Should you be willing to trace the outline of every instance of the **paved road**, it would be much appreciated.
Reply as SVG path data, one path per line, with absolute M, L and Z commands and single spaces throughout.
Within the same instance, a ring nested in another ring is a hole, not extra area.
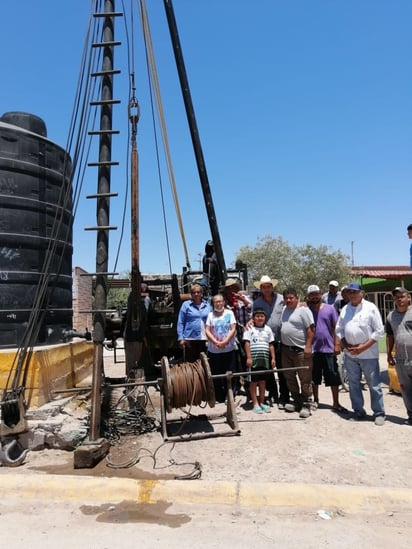
M 187 548 L 256 547 L 263 548 L 278 547 L 290 549 L 332 548 L 336 549 L 354 547 L 385 549 L 392 544 L 398 549 L 409 549 L 411 534 L 412 490 L 375 489 L 366 487 L 262 483 L 186 481 L 141 481 L 129 479 L 22 474 L 2 470 L 1 474 L 2 498 L 0 505 L 0 527 L 2 546 L 20 546 L 25 543 L 32 548 L 57 546 L 61 549 L 76 547 L 91 549 L 146 548 L 164 547 L 183 549 Z

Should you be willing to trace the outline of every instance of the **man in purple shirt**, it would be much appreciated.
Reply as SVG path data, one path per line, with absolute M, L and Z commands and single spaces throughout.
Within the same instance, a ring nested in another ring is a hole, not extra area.
M 307 298 L 308 306 L 312 312 L 315 323 L 315 333 L 312 345 L 313 357 L 313 370 L 312 374 L 314 405 L 316 408 L 319 401 L 319 386 L 324 378 L 325 384 L 331 388 L 333 402 L 332 406 L 332 410 L 339 413 L 349 413 L 339 402 L 339 391 L 340 379 L 336 355 L 340 353 L 340 346 L 339 341 L 335 333 L 335 328 L 338 317 L 337 312 L 333 306 L 322 302 L 322 295 L 320 289 L 317 285 L 309 285 L 307 292 Z

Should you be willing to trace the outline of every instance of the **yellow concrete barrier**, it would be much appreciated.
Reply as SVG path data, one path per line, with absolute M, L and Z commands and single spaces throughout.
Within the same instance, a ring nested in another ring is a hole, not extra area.
M 34 348 L 29 362 L 26 379 L 24 383 L 25 389 L 24 394 L 28 407 L 38 407 L 53 399 L 53 391 L 76 387 L 91 375 L 93 360 L 93 345 L 83 340 L 75 340 L 71 342 L 57 345 L 39 346 Z M 10 387 L 9 377 L 11 371 L 12 381 L 17 364 L 15 360 L 17 349 L 2 349 L 0 353 L 0 391 Z

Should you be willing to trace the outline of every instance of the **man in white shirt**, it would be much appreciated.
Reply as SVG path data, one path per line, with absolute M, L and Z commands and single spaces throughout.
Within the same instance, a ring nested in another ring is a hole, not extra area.
M 339 283 L 335 280 L 331 280 L 328 285 L 328 292 L 327 292 L 322 295 L 322 302 L 330 305 L 334 305 L 337 300 L 341 299 L 342 296 L 340 291 L 339 290 Z
M 364 400 L 361 383 L 361 379 L 363 374 L 369 389 L 375 424 L 381 426 L 385 421 L 385 412 L 380 378 L 378 342 L 384 335 L 384 328 L 379 310 L 374 304 L 364 299 L 361 287 L 358 283 L 352 282 L 347 287 L 349 302 L 342 310 L 336 325 L 336 333 L 341 342 L 341 346 L 344 353 L 344 366 L 347 372 L 349 383 L 349 391 L 355 420 L 362 420 L 366 418 L 366 413 L 364 409 Z

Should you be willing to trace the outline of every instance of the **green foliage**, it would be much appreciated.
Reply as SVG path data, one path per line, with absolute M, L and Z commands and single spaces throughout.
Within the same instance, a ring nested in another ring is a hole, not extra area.
M 127 302 L 129 293 L 130 293 L 130 289 L 126 288 L 109 288 L 107 298 L 107 309 L 118 309 L 127 306 Z
M 280 237 L 275 238 L 268 235 L 259 239 L 255 247 L 247 246 L 240 248 L 236 258 L 247 264 L 248 268 L 248 277 L 251 282 L 258 280 L 264 275 L 280 280 L 276 290 L 281 291 L 288 286 L 294 287 L 298 292 L 301 298 L 305 298 L 308 285 L 317 284 L 323 292 L 328 290 L 328 282 L 333 279 L 338 281 L 341 287 L 350 280 L 350 270 L 349 257 L 343 254 L 340 250 L 334 251 L 330 247 L 322 245 L 317 248 L 311 245 L 299 246 L 291 246 Z
M 108 281 L 107 307 L 109 309 L 120 309 L 127 306 L 127 302 L 130 291 L 130 288 L 110 288 L 110 281 Z M 119 278 L 124 279 L 130 279 L 130 271 L 124 271 L 120 273 Z

